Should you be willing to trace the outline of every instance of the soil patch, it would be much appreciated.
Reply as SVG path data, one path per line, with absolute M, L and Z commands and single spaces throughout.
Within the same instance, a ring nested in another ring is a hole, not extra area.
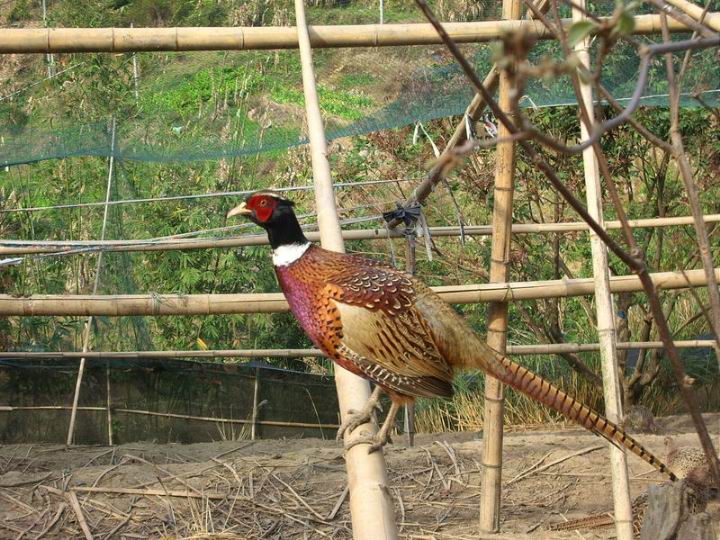
M 351 538 L 343 452 L 336 441 L 313 439 L 230 441 L 184 445 L 137 443 L 113 447 L 89 446 L 66 449 L 58 445 L 8 445 L 0 448 L 0 538 L 83 538 L 84 527 L 96 538 Z M 547 524 L 612 509 L 607 449 L 603 441 L 584 431 L 569 427 L 558 430 L 515 431 L 505 434 L 502 534 L 493 538 L 577 538 L 576 533 L 549 532 L 544 528 Z M 415 448 L 406 448 L 402 436 L 386 449 L 392 495 L 403 538 L 478 539 L 477 519 L 480 488 L 481 434 L 466 433 L 418 435 Z M 671 435 L 684 445 L 698 441 L 687 417 L 659 418 L 662 434 L 639 434 L 638 439 L 656 454 L 664 456 L 664 436 Z M 629 456 L 632 497 L 644 491 L 649 483 L 664 481 L 648 464 Z M 720 414 L 706 415 L 713 436 L 720 434 Z M 612 538 L 613 530 L 583 532 L 585 538 Z

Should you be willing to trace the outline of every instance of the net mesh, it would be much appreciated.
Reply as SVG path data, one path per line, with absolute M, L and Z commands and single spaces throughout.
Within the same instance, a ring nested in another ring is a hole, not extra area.
M 306 144 L 298 51 L 241 51 L 122 55 L 67 55 L 60 58 L 63 69 L 20 90 L 6 82 L 7 94 L 0 99 L 0 110 L 8 120 L 0 124 L 0 164 L 7 166 L 75 156 L 114 156 L 119 159 L 155 162 L 181 162 L 243 157 L 263 152 L 276 152 Z M 330 141 L 462 114 L 475 93 L 448 52 L 440 45 L 432 47 L 393 47 L 381 49 L 328 49 L 314 51 L 319 95 Z M 683 105 L 689 107 L 720 104 L 720 71 L 715 50 L 696 51 L 682 81 Z M 621 41 L 604 61 L 602 83 L 620 103 L 626 102 L 635 88 L 640 60 L 634 45 Z M 576 104 L 569 78 L 562 76 L 531 81 L 520 104 L 524 107 L 544 107 Z M 642 102 L 649 106 L 666 106 L 668 102 L 664 58 L 654 60 Z M 376 23 L 376 10 L 353 12 L 357 5 L 346 2 L 313 17 L 316 23 L 332 23 L 332 13 L 343 22 Z M 463 46 L 479 74 L 483 77 L 493 66 L 493 44 Z M 551 41 L 537 43 L 529 58 L 534 63 L 563 59 L 559 44 Z M 465 19 L 491 19 L 498 16 L 497 7 L 480 2 L 464 8 Z M 112 148 L 108 126 L 112 115 L 117 121 L 117 144 Z M 421 22 L 414 10 L 395 13 L 404 22 Z M 601 1 L 594 11 L 599 14 L 610 14 L 612 6 Z M 660 38 L 635 36 L 636 41 L 649 43 Z M 445 16 L 451 20 L 461 11 L 446 10 Z M 688 34 L 674 34 L 673 39 L 689 38 Z M 720 2 L 714 1 L 709 9 L 718 9 Z M 93 103 L 88 103 L 86 94 L 92 94 Z M 675 55 L 679 66 L 683 55 Z
M 261 438 L 284 437 L 334 437 L 338 406 L 333 378 L 288 370 L 280 370 L 263 363 L 227 365 L 168 359 L 158 360 L 139 358 L 133 359 L 88 361 L 82 384 L 75 441 L 81 444 L 105 444 L 108 438 L 107 411 L 107 376 L 110 380 L 114 440 L 116 444 L 153 439 L 160 443 L 179 442 L 186 443 L 250 438 L 255 388 L 257 379 L 256 436 Z M 2 406 L 13 408 L 0 413 L 0 439 L 1 443 L 64 442 L 67 434 L 71 400 L 77 373 L 77 360 L 68 359 L 26 360 L 3 359 L 0 353 L 0 392 L 4 395 Z M 129 412 L 123 409 L 159 413 L 154 415 Z

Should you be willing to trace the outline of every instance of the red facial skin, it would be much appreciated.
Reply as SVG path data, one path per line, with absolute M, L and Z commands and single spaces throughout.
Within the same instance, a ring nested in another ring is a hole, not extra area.
M 253 196 L 246 201 L 246 208 L 253 211 L 253 216 L 258 223 L 266 223 L 272 216 L 274 210 L 278 203 L 277 199 L 267 195 L 259 194 Z

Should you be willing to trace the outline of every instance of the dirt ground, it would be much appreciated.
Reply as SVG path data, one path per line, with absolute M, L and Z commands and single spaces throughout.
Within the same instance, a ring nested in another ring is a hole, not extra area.
M 343 453 L 336 441 L 294 440 L 229 441 L 187 445 L 130 444 L 113 447 L 75 447 L 68 450 L 56 445 L 11 445 L 0 447 L 0 538 L 108 538 L 131 539 L 158 538 L 278 538 L 351 538 Z M 611 509 L 611 496 L 607 451 L 601 440 L 572 426 L 558 430 L 516 430 L 506 433 L 503 476 L 502 534 L 491 538 L 611 538 L 613 530 L 562 533 L 546 531 L 547 524 Z M 406 448 L 403 436 L 386 449 L 392 495 L 402 538 L 453 539 L 480 538 L 477 527 L 482 442 L 478 433 L 419 435 L 414 448 Z M 643 444 L 664 458 L 664 438 L 671 434 L 679 443 L 694 445 L 697 440 L 686 417 L 660 418 L 661 433 L 637 435 Z M 663 480 L 648 465 L 633 456 L 629 457 L 632 497 L 644 491 L 648 484 Z M 706 416 L 715 441 L 720 433 L 720 414 Z

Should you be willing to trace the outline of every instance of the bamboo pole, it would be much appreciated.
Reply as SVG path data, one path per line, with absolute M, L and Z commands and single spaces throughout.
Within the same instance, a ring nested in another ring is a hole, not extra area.
M 108 434 L 108 445 L 113 447 L 113 438 L 112 415 L 112 400 L 110 376 L 110 368 L 109 361 L 106 361 L 106 415 Z
M 498 532 L 500 527 L 504 398 L 502 383 L 489 375 L 485 377 L 483 426 L 482 489 L 480 497 L 479 529 L 484 532 Z M 508 280 L 511 237 L 513 197 L 513 181 L 515 169 L 515 142 L 506 142 L 497 145 L 493 213 L 492 223 L 494 231 L 492 238 L 489 282 L 503 282 Z M 502 355 L 506 353 L 508 321 L 508 302 L 491 302 L 488 312 L 487 344 Z M 498 106 L 509 115 L 514 109 L 514 85 L 508 70 L 502 70 L 498 77 Z M 520 20 L 522 0 L 502 0 L 502 19 L 507 20 Z M 497 138 L 502 139 L 511 135 L 506 127 L 500 124 Z
M 289 307 L 281 293 L 253 293 L 249 294 L 206 294 L 194 295 L 160 294 L 106 295 L 35 295 L 27 297 L 0 294 L 0 316 L 149 316 L 266 313 L 287 312 Z M 547 298 L 555 298 L 592 295 L 594 291 L 594 278 L 580 278 L 541 281 L 456 285 L 432 287 L 447 303 L 464 304 L 494 302 L 507 302 Z M 650 274 L 654 284 L 660 290 L 680 289 L 708 285 L 704 270 L 689 270 L 677 272 L 662 272 Z M 638 277 L 633 275 L 610 277 L 611 293 L 643 291 Z M 716 268 L 715 272 L 720 280 L 720 268 Z
M 174 28 L 3 28 L 0 32 L 0 53 L 33 53 L 130 52 L 293 49 L 298 47 L 298 30 L 294 27 L 178 27 Z M 316 48 L 399 46 L 440 44 L 441 40 L 431 25 L 424 23 L 401 24 L 341 25 L 308 27 L 310 44 Z M 442 25 L 456 43 L 477 43 L 497 40 L 508 32 L 521 30 L 540 39 L 552 39 L 552 34 L 540 21 L 491 21 L 448 23 Z M 659 15 L 640 15 L 635 17 L 634 34 L 659 34 L 661 28 Z M 687 32 L 688 27 L 673 20 L 668 22 L 671 32 Z M 567 27 L 573 22 L 565 18 L 562 23 Z M 708 14 L 708 20 L 718 14 Z
M 258 415 L 259 397 L 259 388 L 260 368 L 256 366 L 255 372 L 253 388 L 253 405 L 252 412 L 251 435 L 251 440 L 256 440 L 256 431 Z
M 312 58 L 311 39 L 305 16 L 304 0 L 294 0 L 297 26 L 297 36 L 302 67 L 302 74 L 315 192 L 316 209 L 321 243 L 324 248 L 344 253 L 344 245 L 338 217 L 330 167 L 327 157 L 327 146 L 319 104 Z M 346 464 L 350 497 L 350 510 L 354 539 L 359 540 L 397 539 L 397 529 L 395 524 L 393 504 L 389 494 L 389 486 L 383 452 L 368 453 L 368 444 L 358 444 L 346 451 Z M 370 397 L 370 387 L 367 381 L 336 365 L 335 375 L 341 418 L 346 421 L 350 410 L 362 410 Z M 377 429 L 373 422 L 367 422 L 350 433 L 344 433 L 346 442 L 358 437 L 377 433 Z
M 687 0 L 666 0 L 666 2 L 698 21 L 717 32 L 720 32 L 720 14 L 716 13 L 708 13 L 703 17 L 704 8 Z
M 114 168 L 114 158 L 116 135 L 116 121 L 114 115 L 112 119 L 111 145 L 106 192 L 101 234 L 101 241 L 105 238 L 109 208 L 108 204 L 111 197 Z M 80 391 L 86 362 L 84 357 L 81 358 L 75 387 L 72 409 L 68 430 L 66 445 L 69 446 L 73 444 L 77 408 L 79 400 Z M 82 347 L 84 353 L 90 350 L 90 334 L 92 326 L 93 315 L 88 315 L 84 328 L 82 339 L 83 344 Z M 96 295 L 99 285 L 102 268 L 103 251 L 98 253 L 94 283 L 93 288 L 93 295 Z M 108 394 L 108 403 L 107 416 L 108 420 L 110 445 L 112 445 L 112 434 L 110 426 L 111 419 L 110 402 L 110 398 Z M 109 372 L 108 374 L 107 386 L 109 392 Z
M 133 74 L 134 90 L 134 94 L 136 105 L 139 103 L 139 73 L 137 61 L 137 56 L 135 52 L 132 55 Z M 133 28 L 133 24 L 131 22 L 131 28 Z
M 116 252 L 169 251 L 175 250 L 216 249 L 246 246 L 268 245 L 267 234 L 258 235 L 253 234 L 219 239 L 202 239 L 190 238 L 186 239 L 153 241 L 137 240 L 26 240 L 0 239 L 0 255 L 15 255 L 57 253 L 80 249 L 102 247 L 103 251 Z M 512 234 L 535 234 L 581 232 L 590 230 L 585 222 L 563 222 L 561 223 L 540 223 L 512 224 Z M 344 230 L 342 234 L 344 241 L 370 240 L 405 237 L 401 231 L 396 229 L 378 228 L 374 229 Z M 692 215 L 666 218 L 649 218 L 629 220 L 631 228 L 664 227 L 690 225 L 694 224 Z M 429 227 L 431 237 L 461 237 L 461 229 L 457 226 Z M 463 227 L 462 232 L 465 236 L 490 236 L 492 232 L 492 225 L 468 225 Z M 705 223 L 720 223 L 720 214 L 710 214 L 704 216 Z M 609 230 L 621 229 L 620 221 L 607 221 L 604 227 Z M 306 235 L 311 242 L 319 240 L 319 232 L 307 232 Z
M 208 350 L 204 351 L 190 350 L 166 351 L 92 351 L 85 353 L 74 351 L 34 351 L 30 352 L 20 351 L 0 351 L 0 359 L 66 359 L 85 357 L 89 359 L 150 359 L 211 358 L 306 357 L 323 357 L 323 353 L 316 349 L 233 349 L 231 350 Z M 577 344 L 573 343 L 562 343 L 560 344 L 507 345 L 507 355 L 546 355 L 562 353 L 579 353 L 600 351 L 600 343 Z M 639 349 L 663 349 L 664 345 L 658 340 L 648 342 L 618 342 L 615 347 L 620 350 Z M 675 342 L 677 348 L 702 348 L 713 349 L 716 345 L 714 340 L 681 340 Z
M 226 423 L 247 425 L 252 424 L 252 420 L 217 417 L 213 417 L 188 415 L 122 408 L 114 408 L 115 412 L 133 415 L 140 415 L 169 418 L 218 423 Z M 259 425 L 278 427 L 312 428 L 323 429 L 337 429 L 340 425 L 332 424 L 264 420 L 256 422 Z M 65 405 L 25 406 L 6 406 L 0 405 L 0 412 L 34 411 L 37 410 L 49 410 L 72 411 L 72 407 Z M 77 411 L 94 411 L 98 412 L 105 411 L 105 407 L 91 406 L 78 406 Z
M 605 408 L 605 417 L 618 425 L 623 419 L 619 370 L 617 359 L 616 345 L 617 336 L 614 322 L 613 305 L 610 289 L 607 248 L 598 235 L 591 231 L 590 238 L 593 272 L 595 280 L 595 301 Z M 610 458 L 611 477 L 616 535 L 619 540 L 632 540 L 634 536 L 627 464 L 625 451 L 608 443 Z M 587 209 L 592 218 L 602 226 L 604 222 L 602 200 L 602 194 L 598 161 L 593 147 L 589 147 L 583 151 L 583 164 L 586 189 Z M 594 120 L 592 88 L 590 84 L 580 79 L 580 98 L 587 116 L 587 123 L 581 114 L 581 140 L 588 139 L 593 129 Z M 578 42 L 574 48 L 579 60 L 586 68 L 590 69 L 590 38 L 586 37 Z M 582 10 L 586 5 L 585 0 L 577 0 L 577 7 L 573 6 L 572 17 L 575 22 L 586 20 Z

